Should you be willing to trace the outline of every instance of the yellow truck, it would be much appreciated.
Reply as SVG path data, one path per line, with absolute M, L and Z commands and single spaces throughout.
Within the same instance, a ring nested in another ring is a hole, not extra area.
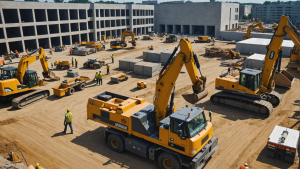
M 72 95 L 75 91 L 75 89 L 79 91 L 80 91 L 84 90 L 86 83 L 86 81 L 90 80 L 90 78 L 85 76 L 81 76 L 80 78 L 76 78 L 68 81 L 66 80 L 62 81 L 62 83 L 60 85 L 53 88 L 54 95 L 61 97 L 67 95 Z

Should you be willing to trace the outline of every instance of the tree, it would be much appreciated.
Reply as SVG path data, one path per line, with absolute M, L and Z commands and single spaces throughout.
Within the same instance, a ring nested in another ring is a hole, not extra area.
M 269 1 L 266 1 L 262 4 L 267 5 L 269 5 L 273 2 Z
M 92 3 L 88 0 L 71 0 L 67 3 Z
M 59 3 L 63 3 L 64 0 L 54 0 L 54 2 Z
M 252 17 L 254 16 L 250 13 L 251 14 L 248 14 L 247 18 L 250 19 L 254 18 Z
M 23 0 L 26 1 L 30 1 L 39 2 L 39 0 Z
M 210 0 L 210 2 L 215 2 L 215 0 Z
M 187 1 L 185 2 L 187 3 L 193 3 L 193 2 L 189 0 Z

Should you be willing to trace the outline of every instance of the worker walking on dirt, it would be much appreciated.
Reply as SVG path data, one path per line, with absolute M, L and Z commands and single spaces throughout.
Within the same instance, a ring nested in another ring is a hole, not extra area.
M 247 164 L 246 162 L 244 165 L 240 166 L 240 168 L 238 169 L 250 169 Z
M 72 56 L 72 67 L 74 67 L 74 60 Z
M 75 68 L 77 68 L 78 62 L 76 58 L 75 61 Z
M 50 53 L 52 56 L 52 47 L 50 47 Z
M 67 108 L 67 113 L 65 115 L 64 126 L 65 124 L 64 134 L 66 134 L 67 126 L 68 125 L 69 125 L 71 130 L 71 134 L 73 134 L 72 119 L 72 113 L 71 113 L 69 108 Z
M 103 43 L 103 48 L 105 51 L 105 45 Z
M 42 169 L 40 165 L 38 164 L 40 163 L 36 163 L 36 165 L 35 169 Z
M 94 82 L 96 79 L 96 83 L 98 78 L 98 73 L 97 71 L 95 75 Z
M 108 63 L 107 65 L 107 74 L 110 74 L 109 69 L 110 67 Z
M 100 85 L 102 85 L 102 76 L 103 76 L 101 72 L 101 70 L 98 75 L 99 82 L 99 86 Z M 100 83 L 101 83 L 101 84 L 100 84 Z
M 112 59 L 112 63 L 114 63 L 114 57 L 113 53 L 111 57 Z
M 209 111 L 210 123 L 212 120 L 212 113 L 213 112 Z
M 72 55 L 72 49 L 70 47 L 70 55 Z
M 51 61 L 51 67 L 53 70 L 53 63 Z
M 12 59 L 10 55 L 9 56 L 10 63 L 12 63 Z

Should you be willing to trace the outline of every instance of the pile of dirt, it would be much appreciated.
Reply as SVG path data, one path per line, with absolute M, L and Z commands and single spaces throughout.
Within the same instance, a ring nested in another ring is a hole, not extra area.
M 207 48 L 206 56 L 207 55 L 217 57 L 226 57 L 226 56 L 228 53 L 228 51 L 224 50 L 224 49 L 212 47 L 213 48 Z

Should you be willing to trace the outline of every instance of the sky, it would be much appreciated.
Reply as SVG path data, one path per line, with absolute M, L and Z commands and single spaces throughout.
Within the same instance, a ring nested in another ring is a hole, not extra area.
M 266 0 L 216 0 L 219 1 L 225 2 L 227 1 L 231 1 L 243 3 L 249 3 L 247 2 L 257 3 L 262 3 Z M 123 2 L 131 2 L 140 3 L 143 1 L 141 0 L 113 0 L 113 1 L 122 3 Z M 209 2 L 209 0 L 192 0 L 190 1 L 197 2 Z M 159 2 L 172 1 L 177 1 L 175 0 L 159 0 Z M 100 0 L 91 0 L 89 1 L 94 2 L 98 1 Z M 48 0 L 48 2 L 54 2 L 54 0 Z M 41 2 L 45 2 L 45 0 L 38 0 Z M 68 2 L 70 0 L 64 0 L 64 2 Z M 276 0 L 267 0 L 270 1 L 278 1 Z M 22 0 L 14 0 L 17 1 L 24 1 Z M 280 0 L 283 1 L 289 1 L 287 0 Z M 104 0 L 102 1 L 106 1 L 108 0 Z M 148 0 L 144 0 L 146 1 Z

